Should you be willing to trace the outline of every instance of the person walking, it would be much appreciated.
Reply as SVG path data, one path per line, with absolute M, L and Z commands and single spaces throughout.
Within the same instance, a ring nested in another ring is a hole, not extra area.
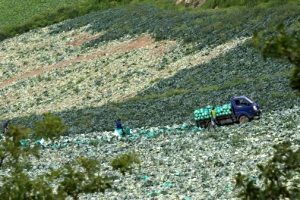
M 211 119 L 211 123 L 214 129 L 216 129 L 216 112 L 214 107 L 213 106 L 211 112 L 212 118 Z

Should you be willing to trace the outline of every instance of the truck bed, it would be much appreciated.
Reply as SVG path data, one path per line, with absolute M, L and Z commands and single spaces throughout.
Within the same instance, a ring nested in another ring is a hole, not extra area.
M 217 116 L 216 121 L 217 125 L 221 125 L 228 124 L 236 122 L 237 119 L 236 118 L 234 114 L 233 113 L 228 115 Z M 196 120 L 196 126 L 203 128 L 207 128 L 208 127 L 211 120 L 210 118 L 206 118 L 208 119 Z

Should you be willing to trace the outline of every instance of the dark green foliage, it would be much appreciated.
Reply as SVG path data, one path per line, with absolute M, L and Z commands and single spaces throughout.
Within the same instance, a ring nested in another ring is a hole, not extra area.
M 278 33 L 274 36 L 269 39 L 259 38 L 256 32 L 253 39 L 257 46 L 262 52 L 264 58 L 270 57 L 275 58 L 285 59 L 295 66 L 295 67 L 291 80 L 291 87 L 296 90 L 300 91 L 300 30 L 296 24 L 288 29 L 284 31 L 285 27 L 284 24 L 280 24 L 277 29 Z M 297 28 L 292 28 L 295 26 Z M 299 21 L 298 23 L 300 23 L 300 19 Z M 289 31 L 290 33 L 286 32 Z
M 93 159 L 83 158 L 80 157 L 69 165 L 65 165 L 63 168 L 56 170 L 52 171 L 51 174 L 50 179 L 54 179 L 63 180 L 59 184 L 58 190 L 57 190 L 60 195 L 64 199 L 69 196 L 70 196 L 75 200 L 79 199 L 79 194 L 84 193 L 88 193 L 103 192 L 107 189 L 112 188 L 112 178 L 107 176 L 99 176 L 100 168 L 100 162 Z
M 0 167 L 2 167 L 5 161 L 6 164 L 14 166 L 18 166 L 20 156 L 26 163 L 26 158 L 31 155 L 38 157 L 38 150 L 41 149 L 37 146 L 31 148 L 27 145 L 23 145 L 23 141 L 29 138 L 35 141 L 35 140 L 43 138 L 46 140 L 60 137 L 60 135 L 66 131 L 66 126 L 62 125 L 62 120 L 58 117 L 51 114 L 51 113 L 47 113 L 43 115 L 45 119 L 35 122 L 36 128 L 34 131 L 21 125 L 17 126 L 11 125 L 9 127 L 9 131 L 4 134 L 2 139 L 0 142 Z M 31 134 L 34 132 L 36 134 Z
M 292 150 L 291 143 L 287 142 L 282 144 L 274 146 L 275 150 L 276 150 L 271 160 L 270 160 L 264 165 L 258 165 L 260 172 L 258 179 L 263 182 L 262 186 L 258 185 L 255 178 L 249 179 L 248 175 L 243 175 L 239 173 L 236 179 L 236 188 L 239 192 L 237 196 L 242 199 L 248 200 L 269 199 L 282 199 L 286 198 L 291 199 L 299 199 L 300 193 L 299 185 L 300 183 L 299 174 L 300 176 L 300 149 Z
M 20 126 L 16 126 L 10 125 L 9 127 L 9 131 L 4 134 L 2 139 L 0 142 L 0 169 L 4 164 L 4 163 L 13 165 L 17 163 L 20 156 L 27 156 L 31 154 L 36 155 L 34 154 L 38 151 L 37 150 L 36 148 L 30 149 L 25 149 L 21 148 L 22 144 L 19 142 L 22 140 L 27 139 L 30 133 L 31 133 L 30 129 Z
M 234 136 L 230 138 L 230 143 L 232 146 L 239 147 L 243 145 L 243 142 L 244 140 L 242 136 L 238 134 L 234 134 L 236 135 L 232 135 Z
M 67 126 L 64 126 L 62 122 L 61 118 L 58 117 L 50 113 L 44 113 L 43 115 L 44 119 L 41 121 L 34 122 L 36 127 L 34 131 L 38 138 L 48 138 L 52 140 L 53 138 L 59 139 L 61 134 L 62 134 L 67 130 Z
M 155 99 L 161 99 L 170 97 L 183 94 L 188 93 L 189 93 L 189 91 L 174 89 L 162 94 L 156 94 L 150 95 L 143 97 L 134 97 L 124 101 L 127 102 L 132 102 L 144 100 Z
M 124 176 L 125 172 L 130 172 L 133 164 L 140 164 L 141 162 L 138 157 L 137 153 L 133 152 L 131 152 L 129 153 L 123 154 L 118 156 L 111 162 L 111 166 L 112 166 L 114 170 L 120 170 L 120 171 Z
M 45 181 L 43 176 L 38 178 L 34 180 L 32 180 L 24 173 L 19 171 L 16 171 L 12 172 L 11 177 L 6 176 L 3 180 L 1 180 L 2 184 L 3 184 L 0 189 L 0 198 L 2 199 L 19 200 L 56 200 L 63 199 L 62 197 L 57 194 L 55 194 L 51 191 L 53 190 L 49 184 Z
M 21 155 L 23 159 L 30 155 L 38 156 L 38 152 L 39 148 L 36 146 L 32 148 L 22 144 L 22 141 L 30 138 L 34 140 L 44 138 L 44 140 L 52 139 L 57 138 L 66 131 L 67 127 L 62 124 L 62 120 L 58 117 L 53 115 L 51 113 L 47 113 L 43 115 L 45 119 L 35 122 L 36 127 L 34 131 L 21 125 L 17 126 L 11 125 L 9 127 L 9 131 L 2 136 L 4 137 L 0 142 L 0 167 L 2 167 L 5 159 L 7 164 L 13 165 L 17 164 Z M 36 134 L 32 134 L 33 131 Z
M 291 78 L 291 82 L 289 83 L 291 83 L 291 87 L 296 90 L 300 91 L 300 67 L 295 67 L 294 70 L 293 74 Z
M 30 168 L 31 165 L 29 157 L 34 156 L 39 157 L 38 152 L 40 148 L 36 146 L 31 148 L 28 146 L 22 144 L 22 141 L 27 140 L 32 132 L 32 130 L 21 126 L 10 125 L 8 132 L 4 134 L 3 138 L 0 143 L 0 154 L 1 160 L 0 167 L 6 166 L 11 169 L 11 174 L 8 176 L 2 176 L 1 179 L 2 184 L 0 191 L 0 195 L 1 199 L 10 199 L 14 200 L 25 199 L 59 199 L 56 195 L 52 193 L 52 188 L 45 181 L 43 177 L 40 177 L 32 181 L 23 171 L 24 168 Z M 43 121 L 38 124 L 42 125 Z M 47 125 L 45 130 L 47 133 Z M 44 138 L 47 140 L 47 137 Z
M 275 152 L 272 159 L 268 161 L 266 165 L 258 165 L 260 172 L 258 179 L 264 183 L 261 185 L 256 185 L 256 179 L 251 179 L 246 175 L 239 174 L 236 178 L 236 188 L 239 192 L 237 198 L 253 200 L 260 199 L 299 199 L 300 193 L 299 185 L 300 181 L 299 177 L 300 173 L 300 149 L 293 150 L 291 142 L 286 142 L 282 144 L 274 146 Z M 291 79 L 291 87 L 299 92 L 300 92 L 300 40 L 299 29 L 289 29 L 290 33 L 288 34 L 283 24 L 280 24 L 277 29 L 278 34 L 267 39 L 263 37 L 258 37 L 257 33 L 255 33 L 253 39 L 259 49 L 261 50 L 264 57 L 282 58 L 286 59 L 295 66 L 292 78 Z M 286 125 L 289 121 L 293 121 L 290 119 L 286 119 Z M 287 128 L 291 128 L 294 126 L 289 124 Z
M 30 147 L 30 145 L 24 146 L 21 142 L 31 137 L 33 139 L 42 137 L 46 140 L 50 138 L 59 138 L 62 133 L 66 130 L 66 126 L 63 125 L 61 119 L 49 113 L 43 115 L 44 119 L 35 123 L 37 127 L 35 131 L 35 135 L 30 135 L 31 129 L 11 125 L 8 132 L 4 134 L 3 138 L 0 142 L 0 168 L 4 166 L 10 169 L 10 174 L 0 176 L 1 185 L 0 192 L 0 199 L 23 200 L 29 199 L 44 200 L 61 200 L 71 196 L 75 200 L 79 199 L 79 195 L 83 193 L 90 193 L 103 192 L 112 187 L 114 176 L 100 175 L 101 169 L 100 161 L 94 159 L 79 157 L 78 159 L 67 164 L 63 167 L 56 170 L 52 170 L 50 173 L 35 177 L 34 179 L 24 172 L 24 169 L 31 170 L 31 156 L 39 157 L 40 146 Z M 138 156 L 134 151 L 133 153 L 124 154 L 117 157 L 112 161 L 113 168 L 120 171 L 124 174 L 132 169 L 134 163 L 140 163 Z M 52 186 L 54 182 L 58 183 L 57 193 L 54 193 Z

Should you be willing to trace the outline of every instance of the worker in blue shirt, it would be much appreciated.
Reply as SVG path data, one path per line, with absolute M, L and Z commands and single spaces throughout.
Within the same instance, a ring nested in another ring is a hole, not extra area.
M 121 129 L 123 129 L 121 119 L 118 119 L 116 124 L 116 128 Z
M 124 135 L 125 135 L 122 124 L 121 119 L 118 119 L 116 124 L 116 128 L 119 133 L 119 134 Z

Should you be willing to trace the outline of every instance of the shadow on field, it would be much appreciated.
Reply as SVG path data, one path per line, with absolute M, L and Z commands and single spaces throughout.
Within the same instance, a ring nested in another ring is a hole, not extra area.
M 207 105 L 217 105 L 220 100 L 228 104 L 231 97 L 239 95 L 245 95 L 257 102 L 264 108 L 264 112 L 271 110 L 282 110 L 298 104 L 296 93 L 289 88 L 289 75 L 292 67 L 289 63 L 282 61 L 263 60 L 259 53 L 247 44 L 243 44 L 225 54 L 214 59 L 210 62 L 177 72 L 174 76 L 161 80 L 151 87 L 138 94 L 138 98 L 127 99 L 125 102 L 113 103 L 99 107 L 93 107 L 85 109 L 71 110 L 56 113 L 52 113 L 61 117 L 65 125 L 69 127 L 67 133 L 72 134 L 78 134 L 96 131 L 113 131 L 115 127 L 115 122 L 117 118 L 121 118 L 124 126 L 128 126 L 134 128 L 156 126 L 171 126 L 175 124 L 183 124 L 184 122 L 193 123 L 193 112 L 194 110 Z M 34 122 L 42 117 L 39 115 L 32 115 L 25 117 L 12 119 L 13 124 L 22 124 L 27 127 L 34 128 Z M 181 93 L 172 95 L 172 91 L 181 90 Z M 166 93 L 170 94 L 165 97 Z

